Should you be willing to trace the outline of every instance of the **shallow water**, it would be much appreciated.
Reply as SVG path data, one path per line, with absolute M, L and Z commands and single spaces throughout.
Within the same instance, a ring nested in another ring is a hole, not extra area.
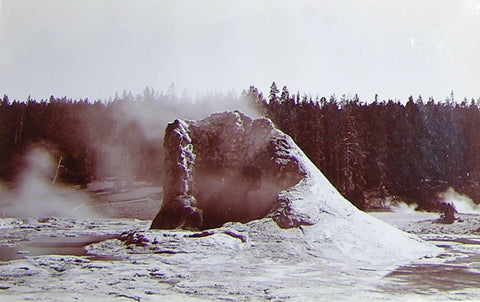
M 480 241 L 463 236 L 458 238 L 429 240 L 437 244 L 437 246 L 445 248 L 445 253 L 437 257 L 445 261 L 438 263 L 417 263 L 400 267 L 385 276 L 386 283 L 381 286 L 382 289 L 391 292 L 403 292 L 421 294 L 429 294 L 441 292 L 446 292 L 480 288 Z
M 394 291 L 430 294 L 429 293 L 441 291 L 448 291 L 459 290 L 467 288 L 480 288 L 480 272 L 477 270 L 473 270 L 467 266 L 462 265 L 440 264 L 421 264 L 412 266 L 400 267 L 385 277 L 391 280 L 384 286 L 390 291 Z
M 79 235 L 81 236 L 69 237 L 48 237 L 40 238 L 29 241 L 21 241 L 17 246 L 12 246 L 0 245 L 0 261 L 7 261 L 25 258 L 25 256 L 56 255 L 87 256 L 92 260 L 113 260 L 102 257 L 98 257 L 94 255 L 89 255 L 85 249 L 85 246 L 95 243 L 110 239 L 118 239 L 120 236 L 112 235 Z

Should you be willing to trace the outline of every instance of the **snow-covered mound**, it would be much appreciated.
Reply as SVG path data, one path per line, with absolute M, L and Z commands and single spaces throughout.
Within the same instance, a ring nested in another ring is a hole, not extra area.
M 269 225 L 270 240 L 280 239 L 298 244 L 298 235 L 302 234 L 304 248 L 317 255 L 338 258 L 346 257 L 359 260 L 383 259 L 387 256 L 397 260 L 423 256 L 428 253 L 434 253 L 436 249 L 414 236 L 403 232 L 359 210 L 343 197 L 314 165 L 290 137 L 274 127 L 270 120 L 263 118 L 254 120 L 238 111 L 214 114 L 200 121 L 185 121 L 177 120 L 168 126 L 165 136 L 166 162 L 166 179 L 164 185 L 164 203 L 151 225 L 151 229 L 205 229 L 219 227 L 228 222 L 247 222 L 248 237 Z

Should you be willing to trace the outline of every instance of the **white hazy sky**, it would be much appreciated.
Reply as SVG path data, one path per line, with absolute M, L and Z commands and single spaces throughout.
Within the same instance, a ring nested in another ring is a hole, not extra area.
M 105 99 L 125 89 L 135 94 L 143 92 L 145 85 L 164 92 L 173 82 L 179 94 L 186 88 L 192 96 L 198 92 L 234 90 L 238 93 L 254 84 L 266 94 L 273 80 L 280 86 L 287 85 L 290 91 L 325 96 L 358 93 L 362 100 L 369 101 L 378 93 L 380 99 L 405 99 L 410 95 L 445 99 L 453 89 L 457 98 L 480 98 L 480 1 L 442 0 L 365 0 L 361 1 L 331 0 L 313 1 L 255 0 L 210 0 L 194 1 L 170 0 L 0 0 L 0 95 L 8 94 L 10 98 L 25 99 L 29 94 L 34 98 L 47 98 L 51 95 L 76 98 Z

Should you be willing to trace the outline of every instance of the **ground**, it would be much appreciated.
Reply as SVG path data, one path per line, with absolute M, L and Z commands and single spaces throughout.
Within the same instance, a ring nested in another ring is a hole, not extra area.
M 389 265 L 373 264 L 369 262 L 340 260 L 303 240 L 309 226 L 281 231 L 271 219 L 264 219 L 246 224 L 231 223 L 220 228 L 202 232 L 148 230 L 151 221 L 128 218 L 76 218 L 44 217 L 0 218 L 0 301 L 21 301 L 25 300 L 46 301 L 96 300 L 101 301 L 193 301 L 210 300 L 243 301 L 247 300 L 300 301 L 360 301 L 411 300 L 415 301 L 464 300 L 480 300 L 480 240 L 480 215 L 460 214 L 452 225 L 434 223 L 440 214 L 410 212 L 406 213 L 370 213 L 376 217 L 403 230 L 415 234 L 441 248 L 438 254 L 430 255 L 409 263 L 395 261 L 384 255 Z M 151 202 L 159 191 L 151 187 L 137 185 L 142 194 L 134 194 L 127 190 L 111 192 L 104 188 L 89 188 L 98 197 L 104 196 L 95 206 L 99 208 L 112 207 L 121 212 L 122 204 L 131 206 Z M 140 201 L 139 195 L 151 196 Z

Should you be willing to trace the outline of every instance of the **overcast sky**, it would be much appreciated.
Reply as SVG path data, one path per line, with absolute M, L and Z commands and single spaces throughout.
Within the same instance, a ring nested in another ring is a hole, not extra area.
M 453 90 L 457 99 L 480 97 L 480 1 L 436 0 L 292 1 L 203 0 L 199 1 L 117 0 L 0 0 L 0 94 L 8 94 L 11 98 L 26 99 L 29 94 L 34 98 L 47 98 L 51 95 L 75 98 L 105 99 L 125 89 L 137 95 L 147 86 L 165 92 L 172 82 L 180 95 L 185 88 L 191 95 L 209 91 L 227 92 L 233 90 L 239 93 L 253 84 L 267 94 L 272 80 L 280 86 L 286 85 L 291 91 L 323 96 L 359 94 L 361 100 L 370 101 L 377 92 L 380 99 L 405 99 L 410 95 L 444 99 Z

